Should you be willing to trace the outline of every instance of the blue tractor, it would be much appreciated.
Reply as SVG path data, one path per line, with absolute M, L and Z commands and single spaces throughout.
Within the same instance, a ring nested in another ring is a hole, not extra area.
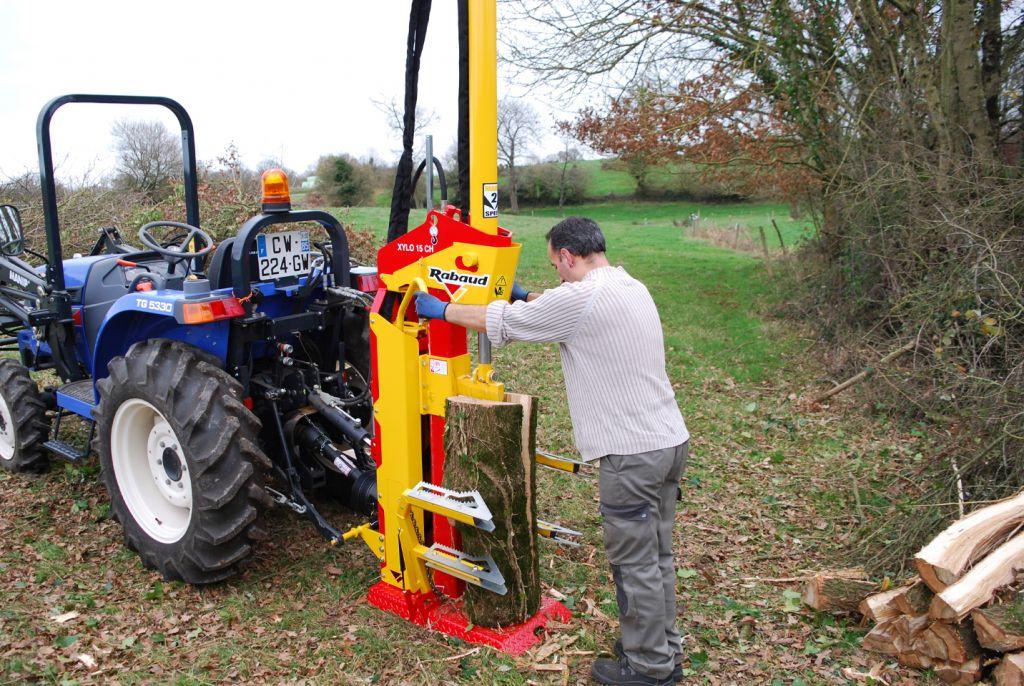
M 53 457 L 80 461 L 88 453 L 61 439 L 61 419 L 75 414 L 87 422 L 91 446 L 96 449 L 113 516 L 122 524 L 127 545 L 164 577 L 198 584 L 218 581 L 235 573 L 261 536 L 260 515 L 276 502 L 304 516 L 333 544 L 342 534 L 320 515 L 310 496 L 319 491 L 337 498 L 354 511 L 376 517 L 376 469 L 370 453 L 372 412 L 369 384 L 368 305 L 376 286 L 373 269 L 351 264 L 344 227 L 327 211 L 291 211 L 286 176 L 275 170 L 264 175 L 263 211 L 246 222 L 235 235 L 217 244 L 200 226 L 193 127 L 188 114 L 176 101 L 161 97 L 68 95 L 50 101 L 39 114 L 37 131 L 47 247 L 45 256 L 26 248 L 18 209 L 7 204 L 0 208 L 0 349 L 19 355 L 0 358 L 0 468 L 20 472 L 41 472 Z M 90 255 L 63 259 L 49 129 L 54 112 L 70 102 L 162 106 L 174 113 L 181 127 L 186 213 L 185 222 L 153 221 L 137 231 L 142 248 L 130 247 L 115 228 L 103 228 Z M 30 371 L 54 370 L 62 385 L 40 390 Z

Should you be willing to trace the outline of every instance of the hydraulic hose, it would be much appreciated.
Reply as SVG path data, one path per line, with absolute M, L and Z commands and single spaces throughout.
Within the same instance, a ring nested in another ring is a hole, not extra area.
M 362 426 L 360 421 L 340 408 L 327 402 L 317 390 L 309 393 L 308 398 L 311 405 L 322 417 L 326 421 L 339 431 L 353 444 L 369 448 L 372 442 L 369 432 Z
M 304 421 L 296 429 L 294 438 L 302 451 L 316 454 L 334 465 L 347 482 L 343 499 L 344 504 L 352 510 L 361 514 L 372 515 L 376 510 L 378 496 L 375 471 L 362 470 L 344 452 L 337 448 L 321 428 L 311 421 Z

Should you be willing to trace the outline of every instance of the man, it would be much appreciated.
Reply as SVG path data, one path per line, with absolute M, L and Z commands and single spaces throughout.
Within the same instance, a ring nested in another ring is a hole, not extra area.
M 625 685 L 671 684 L 681 679 L 681 641 L 676 625 L 675 582 L 672 533 L 679 481 L 686 462 L 689 435 L 665 370 L 663 334 L 655 304 L 645 286 L 606 260 L 605 238 L 594 220 L 571 216 L 554 226 L 547 234 L 549 260 L 563 283 L 542 293 L 529 293 L 515 283 L 511 302 L 496 301 L 485 307 L 446 303 L 427 293 L 416 293 L 416 308 L 421 317 L 438 318 L 486 333 L 496 347 L 511 341 L 555 342 L 559 345 L 576 445 L 585 461 L 600 459 L 600 509 L 603 516 L 604 541 L 616 588 L 622 639 L 615 644 L 616 660 L 598 659 L 592 667 L 592 675 L 599 683 Z

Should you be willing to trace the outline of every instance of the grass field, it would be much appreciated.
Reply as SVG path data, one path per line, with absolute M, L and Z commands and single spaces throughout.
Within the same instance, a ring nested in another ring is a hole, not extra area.
M 704 226 L 715 226 L 726 232 L 738 225 L 753 238 L 758 239 L 758 227 L 766 229 L 769 250 L 774 252 L 780 249 L 778 237 L 772 226 L 772 219 L 777 224 L 784 243 L 788 248 L 797 245 L 813 234 L 813 224 L 809 218 L 798 220 L 791 219 L 786 204 L 764 202 L 706 203 L 682 201 L 628 201 L 619 200 L 589 203 L 563 207 L 523 208 L 519 215 L 502 214 L 501 224 L 513 230 L 531 226 L 532 219 L 540 219 L 546 230 L 560 218 L 571 215 L 589 216 L 603 226 L 626 229 L 630 227 L 658 227 L 672 231 L 675 236 L 686 235 L 687 229 L 673 226 L 673 222 L 682 223 L 696 213 Z M 381 238 L 386 234 L 389 209 L 382 207 L 336 208 L 334 211 L 358 228 L 372 230 Z
M 42 478 L 0 473 L 0 683 L 102 683 L 549 684 L 586 683 L 590 661 L 610 647 L 616 636 L 614 591 L 601 545 L 594 473 L 576 477 L 539 469 L 542 516 L 585 532 L 581 548 L 542 548 L 542 579 L 546 591 L 564 597 L 576 616 L 546 636 L 542 649 L 515 659 L 424 631 L 380 613 L 362 599 L 376 575 L 374 559 L 362 545 L 325 546 L 308 525 L 277 509 L 266 518 L 270 536 L 244 575 L 221 586 L 200 590 L 159 580 L 121 545 L 120 527 L 111 520 L 92 462 L 81 466 L 58 465 Z M 647 284 L 662 314 L 669 374 L 694 439 L 676 527 L 680 624 L 687 636 L 686 683 L 794 685 L 856 683 L 845 669 L 865 671 L 877 660 L 858 649 L 863 629 L 800 608 L 792 583 L 772 581 L 835 565 L 829 556 L 861 512 L 886 496 L 876 490 L 886 469 L 929 450 L 925 436 L 864 412 L 852 394 L 825 408 L 802 399 L 825 382 L 800 331 L 765 314 L 779 295 L 757 257 L 690 239 L 671 223 L 691 205 L 619 203 L 572 209 L 598 218 L 607 233 L 610 259 Z M 539 446 L 572 455 L 572 437 L 556 347 L 523 344 L 495 350 L 495 367 L 508 388 L 540 397 Z M 557 285 L 542 240 L 556 213 L 546 210 L 503 219 L 524 246 L 517 278 L 532 289 Z M 383 235 L 387 212 L 379 207 L 341 211 L 345 220 Z M 766 206 L 703 207 L 757 226 L 776 208 Z M 326 511 L 342 526 L 358 521 L 329 505 Z M 898 671 L 903 683 L 933 683 L 929 678 Z
M 749 230 L 756 239 L 758 226 L 763 226 L 768 233 L 770 248 L 778 248 L 778 241 L 770 220 L 775 219 L 787 245 L 800 241 L 812 233 L 813 226 L 812 219 L 790 220 L 788 205 L 765 202 L 728 202 L 718 203 L 675 201 L 639 201 L 629 200 L 636 194 L 636 181 L 613 160 L 591 159 L 571 163 L 583 171 L 586 181 L 583 204 L 565 207 L 563 212 L 593 216 L 596 220 L 611 219 L 639 223 L 663 220 L 684 220 L 695 212 L 699 212 L 703 220 L 725 227 L 738 223 Z M 657 191 L 678 193 L 684 180 L 690 180 L 690 186 L 699 186 L 698 173 L 683 165 L 665 165 L 651 170 L 648 177 L 650 186 Z M 560 211 L 556 208 L 538 208 L 526 206 L 521 208 L 523 215 L 555 217 Z M 391 194 L 389 189 L 377 194 L 373 203 L 376 208 L 390 208 Z

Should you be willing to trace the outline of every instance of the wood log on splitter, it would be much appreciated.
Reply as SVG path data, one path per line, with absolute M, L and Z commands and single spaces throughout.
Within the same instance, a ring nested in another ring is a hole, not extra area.
M 508 590 L 504 596 L 471 585 L 467 586 L 464 599 L 467 616 L 475 624 L 487 627 L 507 626 L 524 621 L 538 611 L 540 603 L 539 554 L 536 532 L 535 461 L 537 408 L 535 399 L 527 395 L 506 394 L 504 403 L 463 396 L 449 397 L 446 404 L 446 424 L 444 436 L 445 460 L 444 486 L 459 491 L 478 490 L 491 512 L 495 528 L 491 533 L 465 524 L 456 525 L 462 539 L 462 549 L 470 555 L 487 554 L 492 556 Z

